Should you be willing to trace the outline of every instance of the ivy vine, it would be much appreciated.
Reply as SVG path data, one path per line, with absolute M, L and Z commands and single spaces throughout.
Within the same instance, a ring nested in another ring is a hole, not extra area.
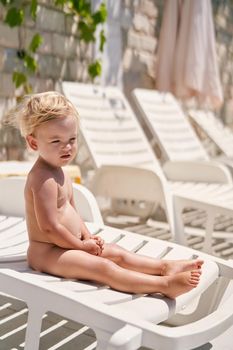
M 64 14 L 72 17 L 74 22 L 78 20 L 77 33 L 80 42 L 84 42 L 87 46 L 96 41 L 96 30 L 98 25 L 105 23 L 107 16 L 107 10 L 104 2 L 101 3 L 97 11 L 93 12 L 91 8 L 91 3 L 87 0 L 52 0 L 51 3 L 54 7 L 57 7 L 64 12 Z M 36 74 L 39 69 L 36 53 L 38 49 L 43 42 L 43 38 L 40 33 L 36 33 L 31 40 L 31 41 L 27 47 L 22 39 L 21 41 L 19 36 L 19 46 L 17 52 L 18 64 L 12 75 L 13 82 L 16 88 L 22 87 L 24 93 L 29 93 L 33 90 L 31 85 L 29 82 L 29 77 Z M 5 7 L 6 11 L 4 22 L 12 28 L 17 26 L 19 29 L 19 35 L 26 18 L 29 16 L 35 22 L 37 18 L 38 4 L 38 0 L 0 0 L 0 3 Z M 92 80 L 101 75 L 101 61 L 98 59 L 89 63 L 88 68 L 89 75 Z M 106 39 L 104 30 L 101 30 L 99 34 L 99 49 L 102 53 Z

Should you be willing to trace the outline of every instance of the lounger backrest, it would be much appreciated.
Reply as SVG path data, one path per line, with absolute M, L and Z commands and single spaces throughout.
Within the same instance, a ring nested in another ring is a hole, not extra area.
M 154 90 L 140 89 L 134 89 L 133 95 L 141 113 L 150 131 L 162 150 L 164 161 L 169 160 L 175 161 L 192 160 L 208 160 L 209 158 L 206 152 L 198 138 L 174 97 L 169 93 L 160 93 Z
M 25 208 L 24 193 L 24 189 L 26 181 L 26 177 L 21 177 L 9 178 L 5 177 L 7 178 L 2 178 L 0 182 L 0 211 L 1 215 L 21 217 L 25 217 Z M 9 180 L 10 182 L 10 187 L 9 184 Z
M 103 165 L 126 165 L 152 169 L 158 172 L 163 176 L 158 162 L 132 110 L 121 91 L 117 88 L 111 87 L 104 88 L 99 86 L 68 82 L 62 82 L 63 92 L 77 108 L 80 115 L 81 125 L 81 130 L 84 140 L 92 158 L 94 165 L 98 168 Z
M 211 112 L 212 111 L 195 110 L 190 110 L 189 115 L 194 122 L 201 127 L 208 136 L 220 149 L 228 158 L 233 158 L 233 133 L 231 129 L 223 124 L 224 123 Z

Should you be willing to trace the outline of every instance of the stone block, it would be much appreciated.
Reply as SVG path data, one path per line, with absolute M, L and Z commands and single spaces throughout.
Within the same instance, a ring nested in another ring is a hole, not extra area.
M 49 9 L 45 7 L 39 5 L 38 10 L 36 22 L 36 27 L 43 30 L 44 31 L 51 31 L 60 33 L 64 33 L 65 31 L 65 17 L 64 13 L 61 12 L 56 10 Z
M 139 12 L 145 15 L 150 18 L 157 17 L 158 15 L 158 9 L 155 4 L 153 0 L 141 0 L 140 3 L 139 8 Z
M 77 59 L 73 59 L 75 60 L 68 60 L 68 68 L 70 77 L 70 81 L 71 80 L 77 81 L 75 80 L 82 81 L 87 81 L 88 79 L 87 62 L 81 62 Z
M 154 53 L 157 45 L 157 39 L 153 37 L 149 37 L 141 34 L 136 33 L 132 31 L 129 31 L 128 38 L 128 46 L 137 50 L 138 51 L 147 51 L 153 53 Z
M 39 74 L 40 78 L 47 78 L 58 79 L 60 76 L 63 63 L 63 62 L 59 57 L 48 55 L 39 55 L 39 60 L 38 58 L 39 66 Z
M 133 20 L 133 25 L 134 27 L 137 32 L 141 32 L 146 34 L 150 34 L 150 22 L 148 18 L 146 16 L 139 13 L 136 13 Z
M 65 22 L 66 34 L 68 34 L 72 35 L 77 36 L 78 23 L 78 19 L 77 18 L 70 15 L 66 15 L 65 18 Z
M 31 15 L 30 10 L 30 6 L 27 6 L 25 9 L 25 16 L 24 23 L 26 27 L 30 27 L 31 28 L 35 27 L 36 24 L 34 20 Z
M 155 52 L 157 45 L 157 39 L 153 37 L 143 37 L 142 43 L 141 50 L 146 51 L 151 53 L 155 53 Z
M 12 81 L 12 75 L 9 73 L 1 73 L 0 82 L 0 97 L 2 97 L 9 98 L 9 97 L 13 98 L 15 93 L 15 90 L 14 85 Z
M 64 58 L 65 57 L 74 57 L 77 55 L 78 51 L 78 47 L 79 43 L 77 39 L 74 36 L 70 35 L 62 35 L 55 33 L 54 32 L 52 42 L 53 54 L 57 55 Z
M 2 47 L 0 47 L 0 71 L 3 71 L 5 62 L 6 60 L 6 56 L 5 49 Z
M 54 83 L 53 79 L 44 79 L 32 77 L 30 80 L 29 80 L 33 88 L 33 92 L 37 93 L 40 92 L 47 91 L 51 91 L 55 89 Z
M 135 31 L 130 30 L 128 33 L 128 47 L 135 49 L 139 51 L 141 48 L 142 42 L 141 44 L 142 40 L 142 35 L 134 32 Z
M 18 29 L 16 28 L 11 28 L 7 25 L 2 22 L 0 22 L 0 45 L 3 46 L 13 48 L 17 48 L 19 44 L 18 43 Z

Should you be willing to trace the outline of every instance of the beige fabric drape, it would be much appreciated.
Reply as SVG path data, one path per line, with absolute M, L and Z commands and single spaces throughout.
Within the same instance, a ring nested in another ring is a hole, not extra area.
M 219 107 L 223 101 L 223 96 L 220 81 L 216 51 L 214 27 L 212 13 L 211 0 L 165 0 L 164 11 L 159 41 L 156 89 L 162 91 L 171 91 L 176 96 L 180 98 L 184 98 L 196 96 L 200 102 L 206 101 L 210 102 L 213 107 Z

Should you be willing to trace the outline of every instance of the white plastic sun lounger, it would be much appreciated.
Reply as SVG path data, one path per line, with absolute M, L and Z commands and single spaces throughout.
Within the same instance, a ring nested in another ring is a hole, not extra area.
M 230 166 L 230 170 L 232 170 L 233 162 L 233 132 L 228 126 L 224 125 L 222 121 L 214 115 L 213 111 L 195 110 L 190 110 L 189 115 L 196 125 L 203 130 L 206 135 L 210 138 L 222 153 L 221 155 L 216 157 L 217 160 L 221 161 L 225 164 Z
M 132 94 L 142 116 L 153 137 L 153 141 L 158 143 L 162 151 L 163 162 L 172 161 L 201 161 L 206 162 L 210 161 L 210 158 L 189 122 L 177 100 L 175 98 L 171 93 L 162 93 L 155 90 L 141 89 L 134 89 Z
M 115 87 L 103 87 L 70 82 L 62 82 L 63 93 L 70 99 L 77 108 L 80 115 L 82 136 L 89 152 L 89 157 L 98 173 L 101 169 L 102 177 L 105 170 L 103 166 L 107 165 L 109 176 L 111 165 L 115 166 L 112 171 L 116 173 L 116 166 L 124 165 L 130 167 L 137 167 L 141 169 L 140 176 L 133 175 L 126 181 L 136 188 L 140 186 L 136 183 L 142 180 L 142 193 L 147 180 L 142 169 L 149 169 L 159 177 L 164 189 L 167 205 L 167 213 L 172 232 L 176 241 L 183 244 L 187 243 L 177 211 L 173 195 L 178 195 L 184 198 L 179 200 L 179 212 L 187 206 L 186 196 L 193 208 L 204 208 L 209 212 L 208 237 L 212 235 L 214 218 L 212 213 L 216 214 L 217 210 L 213 212 L 212 207 L 208 207 L 208 203 L 217 206 L 219 200 L 233 200 L 233 193 L 232 180 L 229 171 L 224 166 L 211 162 L 196 161 L 188 161 L 170 162 L 165 169 L 165 175 L 144 133 L 127 101 L 121 91 Z M 95 185 L 91 187 L 94 194 L 100 194 L 96 180 Z M 209 252 L 211 248 L 208 242 L 205 247 Z
M 33 271 L 28 267 L 21 250 L 17 260 L 17 253 L 14 249 L 14 261 L 9 262 L 12 258 L 10 251 L 0 252 L 0 292 L 19 298 L 26 302 L 29 310 L 25 346 L 25 350 L 37 350 L 39 345 L 39 336 L 42 318 L 45 312 L 51 311 L 70 319 L 86 325 L 93 329 L 97 337 L 97 350 L 108 350 L 120 349 L 133 350 L 143 346 L 151 348 L 171 350 L 183 350 L 193 348 L 203 344 L 222 333 L 233 324 L 233 313 L 232 308 L 233 294 L 224 292 L 224 288 L 233 277 L 233 266 L 225 261 L 196 251 L 189 248 L 151 238 L 104 226 L 96 203 L 91 193 L 80 185 L 74 185 L 75 200 L 81 213 L 92 233 L 100 235 L 108 242 L 114 242 L 134 252 L 157 258 L 178 259 L 201 256 L 205 261 L 201 281 L 197 288 L 179 297 L 175 300 L 171 300 L 160 295 L 133 295 L 112 290 L 106 286 L 89 282 L 68 280 Z M 1 226 L 0 231 L 3 236 L 13 236 L 12 231 L 19 225 L 22 232 L 23 211 L 23 189 L 25 180 L 18 178 L 0 179 L 0 202 Z M 15 239 L 19 244 L 20 240 L 16 234 Z

